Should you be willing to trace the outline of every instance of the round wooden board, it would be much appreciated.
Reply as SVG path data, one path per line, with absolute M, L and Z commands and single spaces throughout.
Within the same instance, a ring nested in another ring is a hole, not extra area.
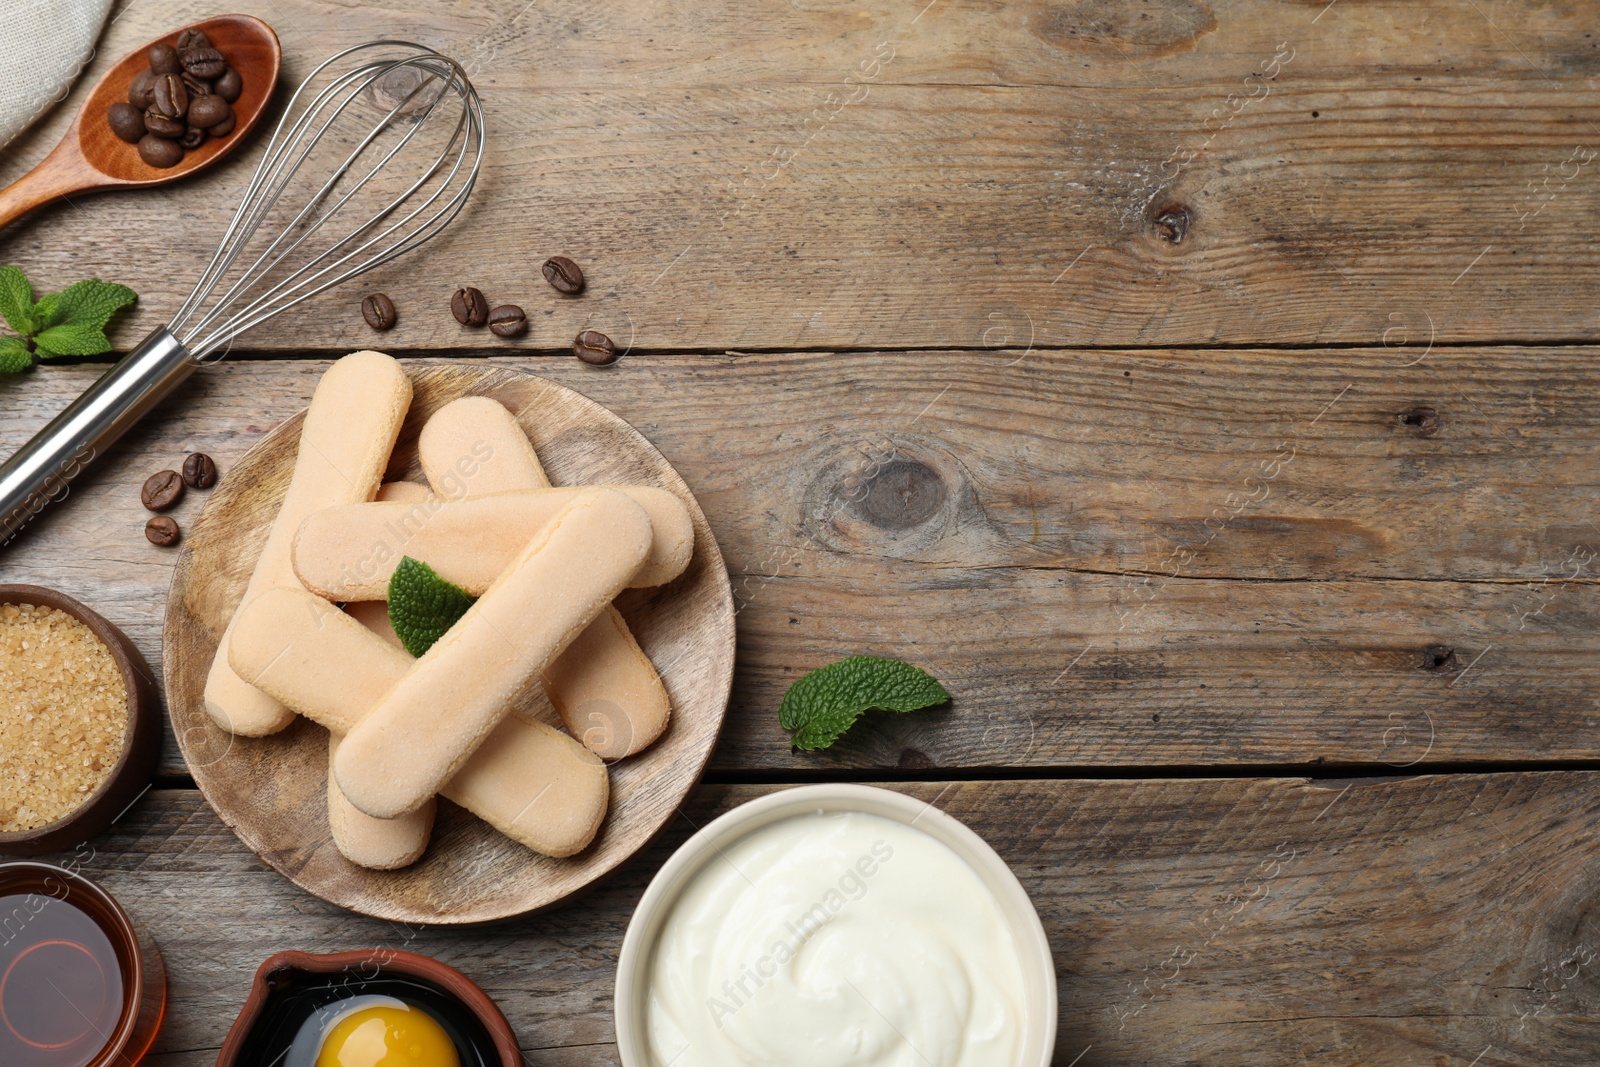
M 378 872 L 348 863 L 331 842 L 326 813 L 327 740 L 325 730 L 302 718 L 277 735 L 259 739 L 235 737 L 217 727 L 204 710 L 202 691 L 219 639 L 239 602 L 291 476 L 304 412 L 286 420 L 226 471 L 182 549 L 169 594 L 164 633 L 164 672 L 169 711 L 180 747 L 203 796 L 247 845 L 295 884 L 328 901 L 371 916 L 412 923 L 467 924 L 505 919 L 554 904 L 606 875 L 643 847 L 662 828 L 703 772 L 721 725 L 731 686 L 735 646 L 734 613 L 727 570 L 706 519 L 685 482 L 646 438 L 607 409 L 563 386 L 515 369 L 428 364 L 408 367 L 416 392 L 386 477 L 423 482 L 415 447 L 420 428 L 436 409 L 464 395 L 489 395 L 516 413 L 554 484 L 650 484 L 676 492 L 688 505 L 696 530 L 695 554 L 685 573 L 667 587 L 628 590 L 615 601 L 670 692 L 673 714 L 666 734 L 645 752 L 611 766 L 611 809 L 594 843 L 576 857 L 552 860 L 513 842 L 457 806 L 442 800 L 431 843 L 421 861 L 399 872 Z M 560 722 L 540 695 L 541 714 L 558 727 Z

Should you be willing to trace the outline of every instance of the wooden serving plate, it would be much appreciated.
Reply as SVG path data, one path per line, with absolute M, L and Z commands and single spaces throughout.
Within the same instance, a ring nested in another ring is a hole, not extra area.
M 442 405 L 466 395 L 491 396 L 519 416 L 553 484 L 651 484 L 676 492 L 688 505 L 696 531 L 695 553 L 685 573 L 667 587 L 627 590 L 615 602 L 665 682 L 674 712 L 663 738 L 636 756 L 611 765 L 611 809 L 594 843 L 576 857 L 556 860 L 538 855 L 442 798 L 429 849 L 418 863 L 397 872 L 371 871 L 345 861 L 331 841 L 326 812 L 327 736 L 322 728 L 302 718 L 271 738 L 236 738 L 215 725 L 204 709 L 203 690 L 218 641 L 239 602 L 291 476 L 304 412 L 285 420 L 225 473 L 181 551 L 169 594 L 164 633 L 165 685 L 175 734 L 198 787 L 225 822 L 270 865 L 308 892 L 348 909 L 393 921 L 435 924 L 470 924 L 505 919 L 555 904 L 605 875 L 641 849 L 662 828 L 697 781 L 718 735 L 730 691 L 734 657 L 734 611 L 726 568 L 709 526 L 687 485 L 647 439 L 611 411 L 563 386 L 515 369 L 409 364 L 415 397 L 389 466 L 388 479 L 422 480 L 415 444 L 424 421 Z M 540 695 L 541 713 L 559 727 L 559 720 Z

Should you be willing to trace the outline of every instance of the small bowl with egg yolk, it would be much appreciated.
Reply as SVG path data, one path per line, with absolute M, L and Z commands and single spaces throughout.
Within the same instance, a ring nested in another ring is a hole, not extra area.
M 284 951 L 267 958 L 258 969 L 248 999 L 222 1044 L 216 1067 L 525 1067 L 515 1034 L 500 1009 L 476 983 L 454 968 L 423 955 L 387 949 L 322 954 Z

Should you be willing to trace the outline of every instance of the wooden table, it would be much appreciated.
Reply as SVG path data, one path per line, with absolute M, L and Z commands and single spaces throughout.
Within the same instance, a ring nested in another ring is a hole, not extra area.
M 470 212 L 426 252 L 371 277 L 401 308 L 387 350 L 412 359 L 499 360 L 547 375 L 609 406 L 649 435 L 697 491 L 729 561 L 739 605 L 739 668 L 729 718 L 708 779 L 659 843 L 591 897 L 548 914 L 473 932 L 397 928 L 339 911 L 299 892 L 240 845 L 193 788 L 169 737 L 158 786 L 81 859 L 155 933 L 170 964 L 172 1004 L 154 1063 L 209 1065 L 259 960 L 276 948 L 412 947 L 461 967 L 502 1003 L 534 1065 L 616 1063 L 609 1002 L 620 935 L 648 877 L 694 825 L 749 797 L 793 783 L 843 779 L 885 783 L 934 801 L 990 839 L 1034 896 L 1056 951 L 1061 1003 L 1058 1065 L 1592 1065 L 1600 1038 L 1600 645 L 1592 471 L 1600 454 L 1597 389 L 1600 34 L 1583 6 L 1450 0 L 973 2 L 969 0 L 430 4 L 269 0 L 252 9 L 279 29 L 291 80 L 330 50 L 383 32 L 448 48 L 475 72 L 494 143 Z M 304 403 L 329 358 L 372 342 L 350 290 L 267 325 L 142 427 L 0 557 L 0 580 L 44 582 L 96 604 L 159 666 L 163 600 L 174 556 L 143 541 L 138 483 L 197 448 L 228 464 Z M 133 283 L 143 298 L 114 334 L 123 349 L 171 312 L 209 254 L 245 171 L 243 162 L 163 192 L 79 199 L 0 235 L 0 255 L 52 290 L 88 274 Z M 792 753 L 775 721 L 781 692 L 806 669 L 864 650 L 928 665 L 955 694 L 947 711 L 870 718 L 829 754 Z M 101 370 L 52 366 L 0 384 L 0 448 L 17 446 Z M 445 304 L 460 283 L 529 308 L 532 335 L 509 343 L 458 329 Z M 121 2 L 88 75 L 140 42 L 214 6 Z M 0 182 L 32 165 L 64 127 L 83 87 L 0 160 Z M 537 263 L 557 252 L 581 261 L 592 281 L 582 300 L 561 300 L 538 278 Z M 604 329 L 631 351 L 605 371 L 562 354 L 580 327 Z

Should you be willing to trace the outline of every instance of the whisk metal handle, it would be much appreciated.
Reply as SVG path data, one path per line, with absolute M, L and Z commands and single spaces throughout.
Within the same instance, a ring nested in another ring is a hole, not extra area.
M 0 545 L 6 542 L 49 503 L 64 497 L 72 480 L 166 396 L 202 365 L 165 327 L 158 328 L 0 466 Z

